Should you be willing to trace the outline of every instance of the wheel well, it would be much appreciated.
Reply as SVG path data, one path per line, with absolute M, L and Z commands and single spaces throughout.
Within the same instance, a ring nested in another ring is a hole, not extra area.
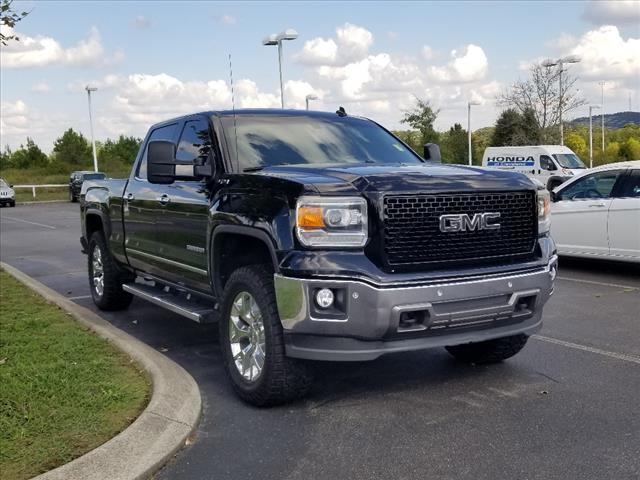
M 99 215 L 91 214 L 87 215 L 85 220 L 86 236 L 88 242 L 94 232 L 99 231 L 104 229 L 103 227 L 102 220 Z
M 275 270 L 274 260 L 266 243 L 259 238 L 243 234 L 229 233 L 222 233 L 215 236 L 214 240 L 213 251 L 214 280 L 217 293 L 221 292 L 230 276 L 236 269 L 247 265 L 256 264 L 264 264 L 268 265 Z

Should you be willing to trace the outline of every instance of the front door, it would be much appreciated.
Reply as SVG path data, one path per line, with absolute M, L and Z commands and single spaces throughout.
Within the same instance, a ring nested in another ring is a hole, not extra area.
M 158 185 L 160 194 L 160 208 L 156 223 L 158 246 L 158 255 L 164 259 L 163 277 L 191 288 L 208 292 L 210 288 L 208 276 L 207 253 L 207 235 L 209 204 L 211 196 L 211 179 L 196 179 L 193 175 L 193 166 L 197 163 L 210 163 L 215 164 L 208 122 L 203 116 L 185 121 L 183 126 L 176 151 L 176 160 L 183 162 L 190 162 L 190 165 L 176 165 L 176 181 L 169 185 Z
M 158 200 L 160 195 L 161 186 L 149 183 L 147 179 L 147 158 L 148 142 L 155 140 L 166 140 L 175 142 L 177 136 L 178 122 L 167 125 L 161 126 L 153 130 L 147 138 L 144 150 L 131 176 L 123 195 L 123 210 L 125 229 L 125 247 L 128 260 L 132 267 L 150 274 L 159 274 L 163 271 L 164 265 L 162 259 L 158 257 L 159 238 L 156 231 L 157 216 L 161 211 L 161 205 Z
M 607 225 L 608 212 L 612 202 L 612 193 L 620 174 L 619 170 L 599 172 L 585 176 L 568 185 L 557 192 L 558 199 L 552 207 L 551 226 L 551 232 L 560 253 L 568 253 L 582 255 L 607 256 L 609 252 L 609 245 Z

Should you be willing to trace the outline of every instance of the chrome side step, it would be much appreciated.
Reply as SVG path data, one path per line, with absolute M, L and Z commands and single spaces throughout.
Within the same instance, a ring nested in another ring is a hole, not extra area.
M 161 289 L 154 286 L 137 283 L 127 283 L 123 285 L 123 290 L 143 299 L 182 316 L 199 323 L 209 323 L 216 320 L 216 312 L 214 308 L 203 304 L 183 294 L 171 292 L 166 289 Z

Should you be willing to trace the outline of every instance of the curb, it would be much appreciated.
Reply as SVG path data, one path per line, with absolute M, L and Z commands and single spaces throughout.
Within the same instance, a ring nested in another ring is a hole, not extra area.
M 87 308 L 78 305 L 36 280 L 4 262 L 0 262 L 0 266 L 8 273 L 47 300 L 68 312 L 79 322 L 89 328 L 137 361 L 148 373 L 152 380 L 152 394 L 148 405 L 136 420 L 122 432 L 90 452 L 68 463 L 34 478 L 38 480 L 123 480 L 146 479 L 165 464 L 185 443 L 198 424 L 201 412 L 201 397 L 197 383 L 182 367 L 154 349 L 114 326 Z
M 35 200 L 37 201 L 16 202 L 16 206 L 21 205 L 21 206 L 26 205 L 50 204 L 53 203 L 71 203 L 67 200 L 40 200 L 42 201 Z

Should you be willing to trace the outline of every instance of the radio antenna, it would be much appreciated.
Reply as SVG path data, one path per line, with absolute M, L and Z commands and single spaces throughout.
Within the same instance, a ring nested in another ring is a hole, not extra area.
M 234 87 L 232 65 L 232 58 L 230 52 L 228 55 L 229 62 L 230 80 L 232 103 L 232 107 L 234 126 L 235 143 L 236 163 L 239 174 L 240 172 L 240 168 L 238 156 L 238 146 L 237 125 L 235 107 L 235 102 Z

